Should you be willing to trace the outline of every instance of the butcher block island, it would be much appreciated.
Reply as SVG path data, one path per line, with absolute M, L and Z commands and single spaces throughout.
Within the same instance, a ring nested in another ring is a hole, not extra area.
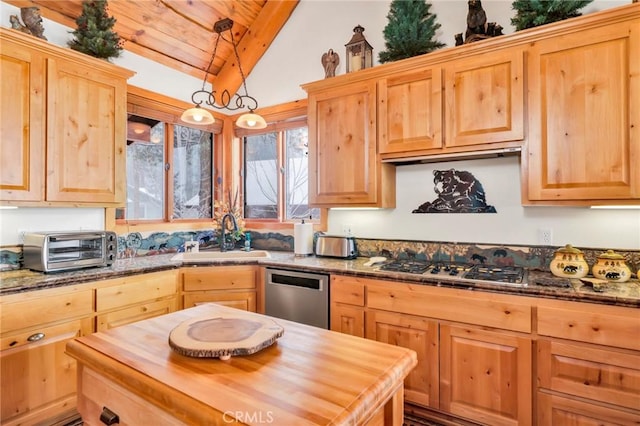
M 192 308 L 74 339 L 67 344 L 67 353 L 78 361 L 78 409 L 86 425 L 118 424 L 123 425 L 153 424 L 158 425 L 196 424 L 219 425 L 242 424 L 309 425 L 401 425 L 403 421 L 403 380 L 417 363 L 416 353 L 411 350 L 279 319 L 213 304 L 204 304 Z M 283 328 L 283 333 L 271 344 L 249 354 L 217 357 L 202 357 L 200 352 L 193 356 L 171 348 L 168 337 L 179 325 L 190 324 L 200 318 L 207 320 L 228 316 L 240 317 L 249 322 L 271 319 Z

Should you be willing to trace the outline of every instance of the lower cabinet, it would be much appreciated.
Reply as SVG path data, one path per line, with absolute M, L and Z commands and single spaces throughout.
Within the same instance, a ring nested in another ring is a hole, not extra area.
M 378 311 L 366 311 L 366 337 L 373 340 L 411 349 L 417 352 L 418 364 L 405 379 L 405 399 L 429 407 L 439 407 L 438 358 L 438 322 L 421 317 Z
M 185 267 L 180 270 L 180 278 L 182 294 L 183 308 L 188 308 L 202 303 L 215 302 L 230 307 L 256 312 L 257 302 L 257 288 L 259 267 L 255 265 L 227 265 L 223 266 L 203 267 Z
M 50 424 L 67 419 L 75 414 L 76 400 L 76 361 L 65 354 L 66 343 L 74 338 L 90 334 L 93 330 L 93 296 L 92 289 L 74 286 L 61 289 L 45 290 L 4 296 L 0 303 L 0 333 L 1 337 L 0 364 L 0 380 L 1 398 L 0 425 Z
M 640 320 L 638 309 L 596 305 L 590 305 L 587 311 L 579 303 L 547 301 L 538 308 L 538 332 L 541 336 L 537 342 L 538 400 L 538 424 L 564 424 L 570 421 L 572 425 L 592 425 L 597 424 L 640 425 L 640 334 Z
M 365 301 L 365 284 L 367 280 L 360 279 L 355 277 L 346 277 L 333 275 L 330 281 L 330 330 L 365 338 L 365 315 L 364 311 Z
M 173 312 L 177 309 L 177 270 L 171 270 L 130 276 L 99 282 L 99 288 L 96 289 L 96 331 L 103 331 L 115 327 Z
M 366 338 L 409 348 L 417 352 L 418 364 L 405 380 L 405 400 L 409 403 L 483 424 L 498 425 L 532 425 L 532 368 L 531 303 L 527 299 L 453 289 L 446 289 L 429 286 L 331 275 L 331 329 L 358 335 L 349 324 L 357 324 L 358 314 L 364 317 Z
M 440 409 L 452 414 L 490 425 L 524 425 L 532 423 L 532 338 L 507 333 L 502 331 L 492 331 L 470 326 L 456 325 L 440 325 Z

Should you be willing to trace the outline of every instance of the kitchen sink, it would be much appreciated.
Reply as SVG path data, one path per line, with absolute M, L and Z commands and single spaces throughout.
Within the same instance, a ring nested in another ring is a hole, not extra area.
M 260 250 L 253 250 L 251 251 L 224 251 L 226 252 L 216 251 L 188 252 L 178 253 L 170 259 L 173 261 L 180 261 L 192 263 L 205 263 L 223 261 L 238 260 L 255 261 L 253 260 L 267 259 L 271 257 L 268 251 Z

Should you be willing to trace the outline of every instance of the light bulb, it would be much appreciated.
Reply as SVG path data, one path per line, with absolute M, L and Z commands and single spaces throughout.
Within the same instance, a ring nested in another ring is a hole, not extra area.
M 254 127 L 255 126 L 257 122 L 254 120 L 247 120 L 247 125 L 251 127 Z
M 203 118 L 203 115 L 199 114 L 193 114 L 192 116 L 193 120 L 197 122 L 201 122 Z

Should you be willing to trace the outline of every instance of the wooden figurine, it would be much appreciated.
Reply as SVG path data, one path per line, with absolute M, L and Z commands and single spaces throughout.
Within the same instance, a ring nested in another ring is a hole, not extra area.
M 455 34 L 455 44 L 456 46 L 497 36 L 502 35 L 503 27 L 494 22 L 487 22 L 486 13 L 483 8 L 480 0 L 468 0 L 467 28 L 463 40 L 463 34 L 461 33 Z
M 325 72 L 325 78 L 331 77 L 335 77 L 335 71 L 339 63 L 339 55 L 329 48 L 329 51 L 323 54 L 321 60 L 321 64 L 322 62 Z

